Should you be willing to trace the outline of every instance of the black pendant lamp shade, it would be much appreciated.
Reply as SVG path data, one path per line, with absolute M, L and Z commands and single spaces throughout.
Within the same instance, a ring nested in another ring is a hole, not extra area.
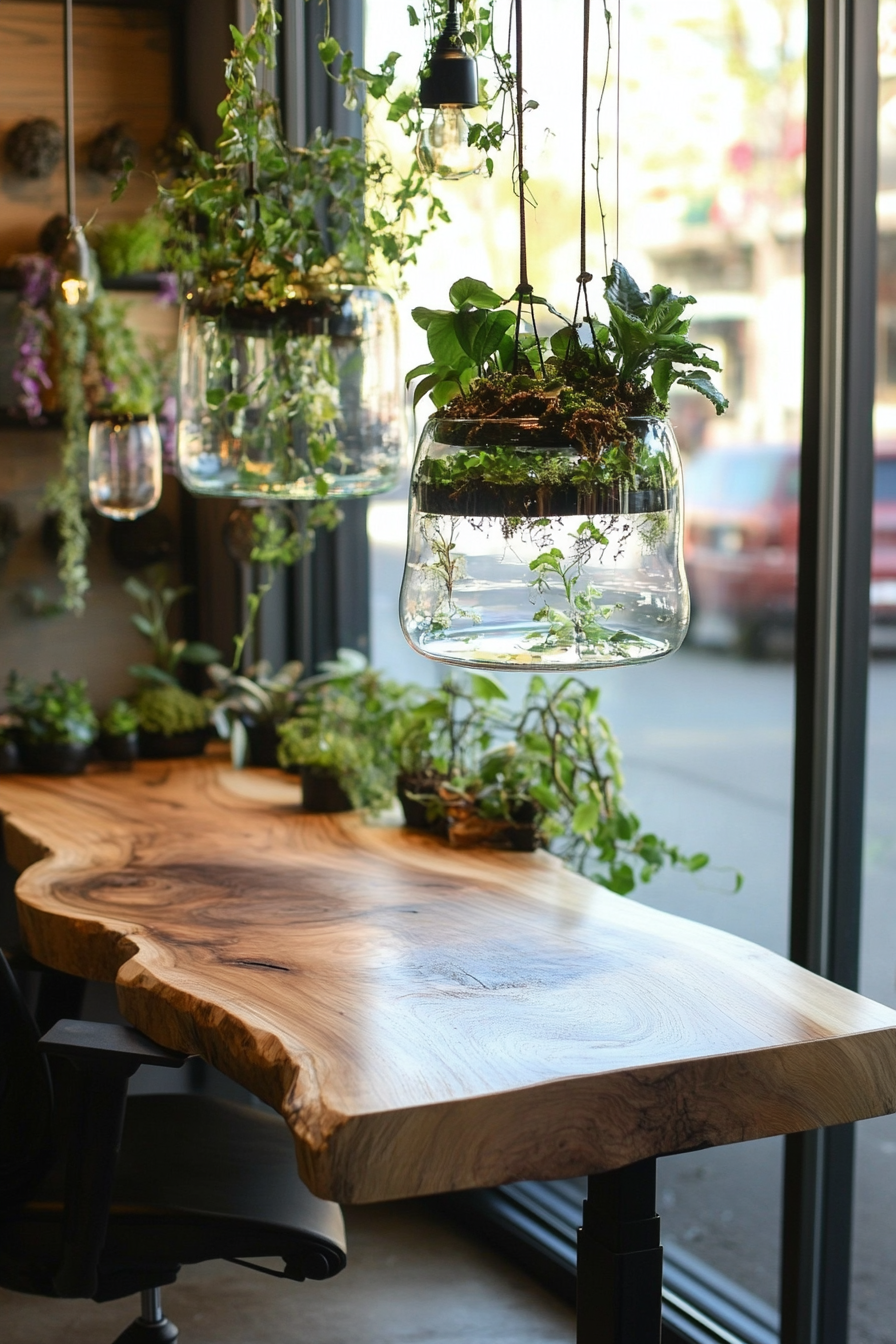
M 428 72 L 420 80 L 420 101 L 423 108 L 432 109 L 447 106 L 470 108 L 480 105 L 477 61 L 465 51 L 460 35 L 460 26 L 455 3 L 451 3 L 444 28 L 430 55 Z

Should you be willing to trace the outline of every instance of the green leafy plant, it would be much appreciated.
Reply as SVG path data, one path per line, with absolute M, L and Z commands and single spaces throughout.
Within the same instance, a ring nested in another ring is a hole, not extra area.
M 145 583 L 132 575 L 125 581 L 124 589 L 137 603 L 139 610 L 131 616 L 132 623 L 151 645 L 153 663 L 131 665 L 128 671 L 139 681 L 165 686 L 178 687 L 177 673 L 182 663 L 203 666 L 219 661 L 220 655 L 217 649 L 205 643 L 183 639 L 172 640 L 167 626 L 173 606 L 191 591 L 190 586 L 172 587 L 167 584 L 165 567 L 161 566 L 153 570 L 150 583 Z
M 256 724 L 282 722 L 294 711 L 299 699 L 299 686 L 304 668 L 300 661 L 290 661 L 275 673 L 268 661 L 262 660 L 241 674 L 219 663 L 211 664 L 207 669 L 217 696 L 210 717 L 220 737 L 231 742 L 231 757 L 235 768 L 241 768 L 245 763 L 248 747 L 248 739 L 245 723 L 247 719 Z
M 207 727 L 211 708 L 210 702 L 189 692 L 175 683 L 148 684 L 139 690 L 134 700 L 134 705 L 142 731 L 170 737 L 198 731 Z
M 272 309 L 325 292 L 333 285 L 364 282 L 378 261 L 404 267 L 429 224 L 415 225 L 414 202 L 429 195 L 425 180 L 417 171 L 401 178 L 387 153 L 369 140 L 314 131 L 306 146 L 291 147 L 284 134 L 277 100 L 265 91 L 257 72 L 274 69 L 280 18 L 273 0 L 258 0 L 254 24 L 246 35 L 232 27 L 234 50 L 225 67 L 227 95 L 218 110 L 223 126 L 213 154 L 202 151 L 187 133 L 179 141 L 188 166 L 182 176 L 160 187 L 160 207 L 171 229 L 166 254 L 196 303 L 206 306 L 257 304 Z M 319 48 L 327 70 L 339 58 L 337 79 L 345 84 L 351 106 L 358 106 L 362 95 L 384 98 L 394 81 L 395 52 L 379 78 L 355 66 L 351 52 L 343 52 L 328 30 Z M 432 219 L 443 213 L 433 205 Z
M 147 213 L 135 220 L 109 223 L 91 232 L 91 240 L 96 252 L 98 262 L 103 275 L 112 278 L 160 270 L 163 262 L 163 247 L 165 240 L 165 227 L 163 219 L 157 214 Z
M 294 516 L 270 509 L 258 509 L 253 519 L 253 544 L 250 554 L 250 563 L 260 566 L 261 578 L 246 598 L 247 616 L 243 628 L 234 638 L 234 652 L 230 671 L 235 674 L 240 667 L 246 647 L 253 636 L 262 602 L 271 589 L 280 570 L 293 565 L 313 548 L 315 531 L 319 526 L 333 531 L 343 516 L 333 500 L 319 500 L 309 507 L 305 528 L 296 527 Z
M 86 560 L 89 538 L 84 512 L 87 495 L 87 419 L 93 415 L 129 413 L 141 415 L 160 410 L 171 368 L 157 350 L 143 350 L 129 324 L 127 304 L 111 299 L 96 279 L 93 303 L 70 304 L 63 298 L 57 266 L 50 256 L 34 254 L 17 259 L 22 281 L 17 339 L 19 355 L 13 377 L 20 387 L 19 406 L 30 421 L 39 422 L 44 414 L 46 398 L 61 408 L 63 428 L 59 470 L 46 489 L 44 504 L 57 515 L 60 540 L 58 570 L 63 592 L 57 601 L 37 592 L 27 606 L 35 615 L 82 614 L 90 585 Z
M 365 808 L 375 813 L 389 807 L 394 797 L 396 768 L 392 748 L 392 719 L 399 700 L 400 688 L 369 668 L 363 656 L 351 650 L 340 650 L 337 661 L 323 664 L 322 675 L 307 680 L 302 687 L 302 700 L 294 716 L 278 729 L 280 737 L 279 760 L 282 767 L 310 767 L 331 773 L 356 808 Z
M 666 413 L 671 388 L 677 382 L 708 397 L 720 414 L 728 404 L 708 375 L 720 366 L 703 352 L 707 347 L 691 341 L 685 309 L 696 301 L 658 284 L 645 293 L 617 260 L 604 280 L 608 322 L 568 322 L 543 297 L 531 296 L 531 304 L 546 308 L 563 323 L 547 340 L 517 330 L 518 316 L 519 293 L 505 300 L 484 282 L 467 277 L 454 283 L 449 292 L 451 310 L 414 309 L 411 316 L 425 330 L 432 360 L 409 371 L 407 382 L 419 377 L 414 404 L 429 392 L 434 405 L 448 417 L 479 418 L 538 416 L 543 428 L 555 431 L 595 458 L 609 446 L 635 441 L 625 424 L 626 417 Z
M 420 782 L 415 797 L 426 805 L 429 816 L 445 816 L 453 844 L 514 844 L 521 830 L 531 832 L 532 842 L 545 845 L 573 869 L 620 894 L 628 894 L 638 882 L 648 882 L 665 864 L 695 873 L 710 862 L 705 854 L 689 855 L 642 827 L 640 820 L 623 799 L 620 749 L 608 722 L 599 712 L 600 690 L 571 677 L 550 684 L 537 675 L 530 680 L 521 708 L 513 713 L 501 686 L 489 677 L 474 675 L 447 680 L 437 692 L 426 694 L 418 687 L 405 688 L 402 706 L 394 715 L 392 735 L 396 758 L 404 775 Z
M 12 672 L 8 678 L 6 686 L 7 705 L 17 733 L 29 744 L 91 744 L 97 737 L 98 723 L 87 693 L 87 685 L 84 679 L 70 680 L 55 671 L 46 683 L 40 683 Z
M 124 737 L 137 730 L 140 725 L 139 715 L 134 705 L 122 698 L 113 700 L 100 721 L 100 729 L 103 734 L 110 737 Z

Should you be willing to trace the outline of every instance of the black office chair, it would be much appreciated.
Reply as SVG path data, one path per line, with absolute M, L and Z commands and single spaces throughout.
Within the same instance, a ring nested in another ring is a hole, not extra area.
M 179 1067 L 186 1057 L 161 1048 L 127 1026 L 60 1020 L 41 1040 L 5 958 L 0 953 L 0 1286 L 46 1296 L 107 1301 L 141 1292 L 141 1315 L 115 1342 L 169 1344 L 179 1333 L 161 1310 L 161 1286 L 174 1282 L 182 1265 L 220 1258 L 244 1265 L 248 1257 L 281 1257 L 283 1272 L 252 1264 L 245 1266 L 296 1280 L 329 1278 L 346 1263 L 343 1220 L 338 1206 L 310 1195 L 296 1176 L 294 1146 L 282 1120 L 257 1108 L 189 1094 L 136 1096 L 127 1102 L 127 1080 L 141 1064 Z

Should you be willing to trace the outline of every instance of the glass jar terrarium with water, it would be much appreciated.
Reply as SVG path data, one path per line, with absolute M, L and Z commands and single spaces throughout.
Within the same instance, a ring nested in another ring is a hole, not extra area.
M 650 661 L 678 649 L 688 628 L 689 602 L 682 555 L 681 466 L 674 434 L 666 421 L 650 417 L 630 418 L 620 442 L 607 446 L 596 461 L 534 418 L 465 420 L 434 415 L 425 426 L 413 469 L 407 558 L 401 596 L 401 619 L 405 636 L 417 651 L 449 663 L 568 670 Z
M 368 495 L 390 489 L 396 478 L 403 448 L 404 412 L 398 369 L 397 320 L 394 302 L 386 293 L 370 288 L 346 286 L 311 301 L 292 300 L 272 311 L 260 306 L 185 307 L 180 335 L 178 461 L 181 479 L 195 495 L 299 499 Z

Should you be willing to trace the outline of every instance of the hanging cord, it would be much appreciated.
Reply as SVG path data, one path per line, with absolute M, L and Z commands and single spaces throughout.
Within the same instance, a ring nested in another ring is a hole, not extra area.
M 514 339 L 513 373 L 520 372 L 520 338 L 523 308 L 527 298 L 541 373 L 545 375 L 545 367 L 536 325 L 533 300 L 533 288 L 528 278 L 526 219 L 526 184 L 524 166 L 523 123 L 524 117 L 522 0 L 514 0 L 516 27 L 516 112 L 517 174 L 519 198 L 520 275 L 517 291 L 518 298 Z M 526 364 L 531 370 L 531 362 L 526 358 Z
M 617 0 L 617 39 L 616 120 L 616 243 L 615 254 L 617 261 L 620 254 L 620 219 L 621 203 L 620 180 L 621 144 L 621 6 L 622 0 Z
M 587 208 L 586 204 L 587 186 L 588 94 L 590 31 L 590 0 L 583 0 L 584 15 L 583 30 L 582 101 L 581 183 L 580 192 L 580 270 L 577 278 L 578 287 L 572 326 L 576 328 L 580 305 L 584 307 L 585 320 L 591 333 L 593 346 L 597 344 L 589 302 L 587 287 L 594 277 L 587 269 Z M 572 348 L 571 340 L 565 355 L 564 363 L 569 360 Z
M 605 271 L 609 274 L 606 215 L 604 208 L 600 183 L 601 145 L 601 116 L 609 75 L 612 44 L 611 35 L 611 14 L 605 3 L 604 12 L 607 45 L 602 84 L 597 106 L 596 120 L 597 161 L 595 166 L 596 176 L 596 190 L 601 219 L 601 225 Z M 617 185 L 618 181 L 618 132 L 617 134 Z M 618 223 L 618 201 L 617 203 L 617 225 Z
M 65 0 L 64 9 L 64 87 L 66 150 L 65 163 L 66 185 L 66 206 L 70 225 L 76 217 L 75 198 L 75 178 L 73 56 L 73 25 L 72 0 Z

